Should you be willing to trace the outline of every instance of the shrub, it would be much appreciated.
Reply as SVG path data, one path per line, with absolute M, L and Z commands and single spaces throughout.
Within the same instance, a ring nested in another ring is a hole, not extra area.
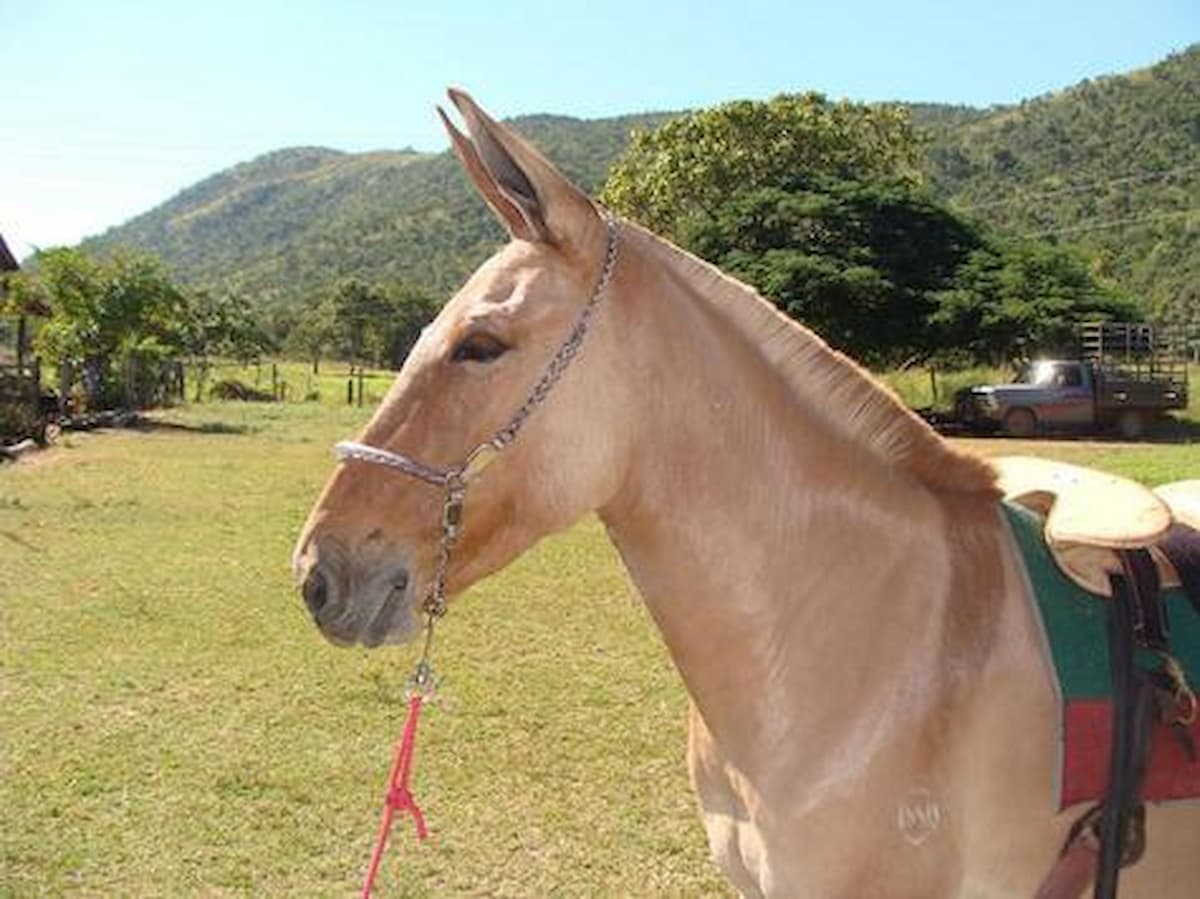
M 210 390 L 210 396 L 216 399 L 257 402 L 273 402 L 274 398 L 271 393 L 257 389 L 235 379 L 227 379 L 215 382 Z

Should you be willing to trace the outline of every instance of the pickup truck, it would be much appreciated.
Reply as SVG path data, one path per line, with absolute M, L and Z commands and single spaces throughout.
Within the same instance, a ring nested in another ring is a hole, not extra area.
M 1158 366 L 1152 371 L 1141 371 L 1093 361 L 1043 360 L 1028 365 L 1014 383 L 976 386 L 963 389 L 955 395 L 954 419 L 964 428 L 978 432 L 1002 432 L 1015 436 L 1028 436 L 1047 431 L 1095 432 L 1112 429 L 1127 440 L 1142 436 L 1148 423 L 1171 410 L 1185 409 L 1188 403 L 1187 365 Z

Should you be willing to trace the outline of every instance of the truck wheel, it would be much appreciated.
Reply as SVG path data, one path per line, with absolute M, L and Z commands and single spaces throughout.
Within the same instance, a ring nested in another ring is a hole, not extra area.
M 1142 436 L 1145 431 L 1145 420 L 1143 414 L 1134 410 L 1127 410 L 1122 412 L 1116 421 L 1116 430 L 1121 437 L 1127 440 L 1134 440 Z
M 1037 429 L 1037 421 L 1033 412 L 1025 408 L 1017 408 L 1009 411 L 1005 416 L 1003 422 L 1003 430 L 1008 436 L 1027 437 L 1034 435 Z

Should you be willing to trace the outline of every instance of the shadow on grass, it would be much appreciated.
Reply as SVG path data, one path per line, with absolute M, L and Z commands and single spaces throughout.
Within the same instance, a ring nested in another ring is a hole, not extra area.
M 186 423 L 145 418 L 141 418 L 138 422 L 129 426 L 135 429 L 150 432 L 174 432 L 194 434 L 241 435 L 251 433 L 253 429 L 246 425 L 234 424 L 217 420 L 194 423 Z
M 171 432 L 238 435 L 250 433 L 253 429 L 246 425 L 232 424 L 218 420 L 204 421 L 196 423 L 183 422 L 144 415 L 136 412 L 124 411 L 122 412 L 104 412 L 73 417 L 64 421 L 61 427 L 62 431 L 83 431 L 121 429 L 149 432 Z
M 1085 442 L 1089 443 L 1122 445 L 1129 444 L 1166 445 L 1200 443 L 1200 421 L 1189 419 L 1170 419 L 1151 424 L 1144 434 L 1135 438 L 1128 438 L 1111 431 L 1039 431 L 1030 435 L 1017 435 L 1007 434 L 1002 431 L 975 432 L 944 426 L 936 428 L 943 436 L 968 439 L 972 438 L 1049 441 L 1060 443 Z
M 32 552 L 37 553 L 41 551 L 39 547 L 17 534 L 9 531 L 0 531 L 0 537 L 5 539 Z
M 1148 442 L 1157 443 L 1191 443 L 1200 442 L 1200 421 L 1189 419 L 1171 419 L 1153 427 L 1143 439 Z

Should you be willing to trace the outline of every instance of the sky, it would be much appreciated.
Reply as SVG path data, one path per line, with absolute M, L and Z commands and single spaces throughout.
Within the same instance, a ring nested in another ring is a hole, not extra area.
M 1143 67 L 1200 40 L 1200 0 L 737 0 L 607 0 L 596 2 L 515 0 L 254 1 L 174 3 L 169 0 L 0 0 L 0 231 L 19 258 L 36 248 L 75 243 L 163 202 L 183 188 L 228 166 L 285 146 L 316 145 L 351 151 L 407 147 L 436 152 L 448 145 L 434 112 L 448 85 L 464 87 L 496 117 L 545 112 L 589 118 L 652 110 L 672 110 L 812 89 L 835 98 L 945 102 L 982 106 L 1010 103 L 1064 88 L 1082 80 Z

